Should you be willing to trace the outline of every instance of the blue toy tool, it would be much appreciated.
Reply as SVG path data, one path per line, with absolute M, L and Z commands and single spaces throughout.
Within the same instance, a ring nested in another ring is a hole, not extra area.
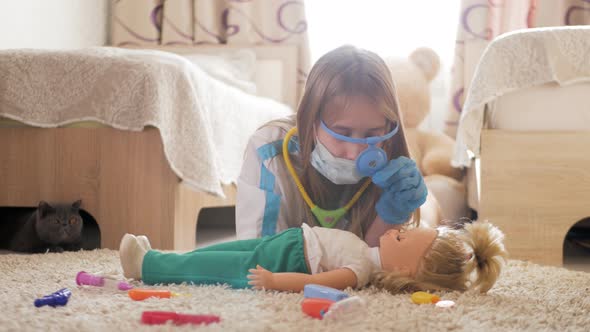
M 318 298 L 330 300 L 336 302 L 347 298 L 350 296 L 344 292 L 330 287 L 314 284 L 309 284 L 304 286 L 304 298 Z
M 71 291 L 67 288 L 63 288 L 51 294 L 45 296 L 42 298 L 34 300 L 34 305 L 37 307 L 48 305 L 53 307 L 66 305 L 71 295 Z

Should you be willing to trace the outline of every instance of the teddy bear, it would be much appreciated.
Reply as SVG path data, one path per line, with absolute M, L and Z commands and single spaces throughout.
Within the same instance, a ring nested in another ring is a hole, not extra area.
M 437 201 L 426 204 L 439 204 L 442 218 L 454 220 L 464 217 L 468 217 L 467 200 L 465 185 L 462 180 L 464 170 L 450 166 L 453 150 L 454 140 L 442 132 L 429 131 L 420 129 L 420 125 L 430 112 L 431 97 L 430 92 L 430 83 L 438 74 L 440 67 L 440 61 L 438 56 L 431 48 L 418 48 L 407 57 L 386 57 L 385 61 L 392 75 L 401 115 L 401 119 L 411 156 L 416 163 L 422 174 L 429 191 Z

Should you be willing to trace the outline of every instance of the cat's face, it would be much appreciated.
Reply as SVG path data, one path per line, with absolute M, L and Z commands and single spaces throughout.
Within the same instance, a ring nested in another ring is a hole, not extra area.
M 72 243 L 80 240 L 83 222 L 79 212 L 81 201 L 77 201 L 72 204 L 56 204 L 52 206 L 47 203 L 42 201 L 39 205 L 37 212 L 36 232 L 40 239 L 47 243 L 55 245 L 67 243 Z

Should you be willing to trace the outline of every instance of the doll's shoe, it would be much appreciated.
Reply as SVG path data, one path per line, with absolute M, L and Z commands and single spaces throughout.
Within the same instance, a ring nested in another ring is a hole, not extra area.
M 121 264 L 124 276 L 131 279 L 141 280 L 142 268 L 143 259 L 148 250 L 142 245 L 140 240 L 135 236 L 131 234 L 125 234 L 121 241 L 119 251 Z M 149 241 L 147 241 L 147 245 L 149 246 Z
M 147 251 L 153 250 L 152 249 L 152 248 L 148 238 L 144 235 L 143 235 L 136 236 L 136 237 L 140 245 Z

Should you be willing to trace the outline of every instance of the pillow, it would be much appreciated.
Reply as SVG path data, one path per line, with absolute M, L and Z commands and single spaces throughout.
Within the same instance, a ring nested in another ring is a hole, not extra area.
M 198 66 L 211 76 L 227 84 L 240 89 L 245 92 L 256 95 L 257 89 L 254 79 L 255 68 L 256 64 L 256 55 L 253 50 L 244 49 L 229 53 L 228 52 L 217 55 L 199 54 L 184 54 L 183 56 L 189 60 L 193 64 Z

